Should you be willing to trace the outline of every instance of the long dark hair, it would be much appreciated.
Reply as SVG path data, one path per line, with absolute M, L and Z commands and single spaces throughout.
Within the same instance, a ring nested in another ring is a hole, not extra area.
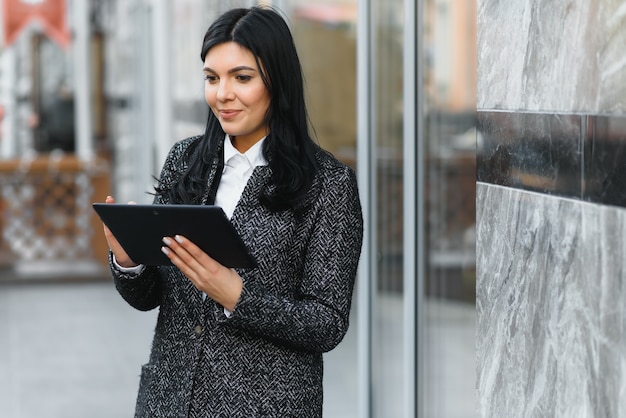
M 296 209 L 300 206 L 318 168 L 315 157 L 318 148 L 309 134 L 307 109 L 305 105 L 302 72 L 300 63 L 290 30 L 282 17 L 273 9 L 261 7 L 232 9 L 220 16 L 209 28 L 204 37 L 200 57 L 203 62 L 209 50 L 215 46 L 227 42 L 234 42 L 248 49 L 254 56 L 271 99 L 270 107 L 266 116 L 269 129 L 269 134 L 263 143 L 263 151 L 272 173 L 271 188 L 265 187 L 260 196 L 261 203 L 272 211 Z M 220 155 L 225 134 L 213 112 L 209 111 L 204 137 L 189 147 L 187 153 L 188 169 L 177 183 L 160 193 L 168 195 L 172 203 L 197 203 L 205 193 L 208 173 L 211 165 Z

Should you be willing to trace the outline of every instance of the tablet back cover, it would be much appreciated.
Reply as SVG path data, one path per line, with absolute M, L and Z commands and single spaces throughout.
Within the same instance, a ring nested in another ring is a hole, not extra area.
M 233 268 L 256 268 L 256 263 L 243 242 L 221 208 L 217 206 L 197 205 L 155 205 L 94 203 L 93 208 L 101 219 L 105 223 L 134 262 L 146 265 L 172 265 L 171 261 L 160 251 L 163 246 L 162 238 L 168 236 L 183 235 L 201 248 L 210 256 L 225 266 Z

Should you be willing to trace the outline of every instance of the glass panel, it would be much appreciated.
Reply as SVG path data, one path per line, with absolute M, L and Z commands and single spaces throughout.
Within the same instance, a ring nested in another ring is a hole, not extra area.
M 425 169 L 426 260 L 424 284 L 423 355 L 424 391 L 420 411 L 427 417 L 459 417 L 474 416 L 475 348 L 475 143 L 476 136 L 475 107 L 476 32 L 475 0 L 427 0 L 424 5 L 424 79 L 425 161 Z
M 339 159 L 356 169 L 356 15 L 357 7 L 356 0 L 331 0 L 312 2 L 305 0 L 274 2 L 274 6 L 280 7 L 288 16 L 303 69 L 308 110 L 314 133 L 321 146 L 331 152 Z M 340 345 L 324 356 L 324 416 L 334 417 L 357 418 L 357 328 L 356 309 L 353 305 L 350 329 Z
M 403 386 L 405 369 L 403 362 L 403 222 L 403 94 L 403 0 L 384 1 L 372 2 L 372 27 L 375 34 L 372 47 L 374 54 L 375 106 L 373 110 L 376 121 L 374 136 L 376 159 L 375 175 L 376 187 L 376 229 L 372 232 L 376 237 L 374 241 L 377 248 L 377 265 L 375 275 L 376 290 L 373 297 L 372 328 L 372 365 L 373 391 L 372 408 L 374 417 L 401 417 L 404 412 Z

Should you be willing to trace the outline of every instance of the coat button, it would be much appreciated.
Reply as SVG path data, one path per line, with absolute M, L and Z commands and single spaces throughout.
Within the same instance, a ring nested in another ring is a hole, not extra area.
M 195 326 L 194 330 L 197 335 L 198 335 L 202 334 L 203 330 L 203 327 L 200 325 L 196 325 L 198 326 Z

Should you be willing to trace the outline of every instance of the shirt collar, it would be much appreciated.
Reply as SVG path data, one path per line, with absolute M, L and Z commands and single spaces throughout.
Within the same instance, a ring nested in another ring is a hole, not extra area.
M 228 162 L 230 159 L 236 155 L 243 155 L 252 167 L 269 165 L 267 161 L 263 155 L 262 149 L 262 145 L 266 137 L 262 138 L 244 153 L 240 153 L 232 144 L 229 136 L 227 133 L 224 143 L 224 163 Z

